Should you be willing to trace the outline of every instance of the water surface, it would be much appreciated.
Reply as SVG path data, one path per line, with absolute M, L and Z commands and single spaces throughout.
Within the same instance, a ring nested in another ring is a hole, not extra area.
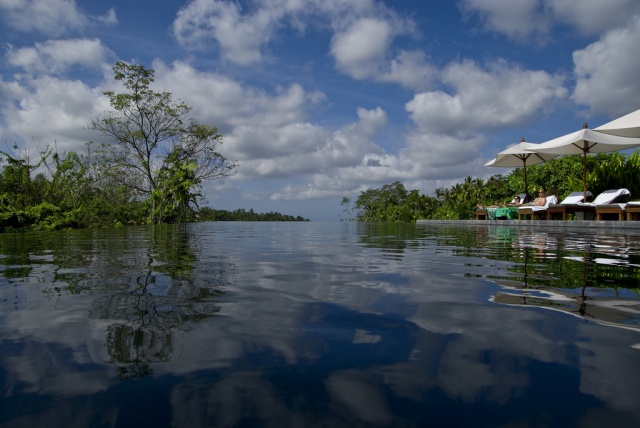
M 0 427 L 257 426 L 403 426 L 640 427 L 640 297 L 640 234 L 633 232 L 616 234 L 551 231 L 495 226 L 398 225 L 343 223 L 232 223 L 221 222 L 172 226 L 0 235 Z

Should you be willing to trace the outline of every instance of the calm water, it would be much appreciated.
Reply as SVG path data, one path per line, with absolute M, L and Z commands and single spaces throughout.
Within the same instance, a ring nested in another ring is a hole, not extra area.
M 298 426 L 565 427 L 640 427 L 640 234 L 581 233 L 488 226 L 383 225 L 346 223 L 210 223 L 167 227 L 148 227 L 0 236 L 0 385 L 0 427 L 111 427 Z

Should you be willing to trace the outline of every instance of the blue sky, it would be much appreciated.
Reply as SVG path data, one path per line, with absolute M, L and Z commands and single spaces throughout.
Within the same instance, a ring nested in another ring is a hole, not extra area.
M 640 33 L 640 3 L 636 0 L 471 0 L 234 0 L 138 0 L 134 1 L 0 0 L 0 32 L 3 41 L 0 71 L 0 142 L 33 151 L 55 142 L 59 151 L 84 150 L 86 141 L 110 142 L 87 128 L 92 119 L 110 108 L 104 90 L 118 90 L 111 68 L 117 60 L 142 64 L 156 71 L 155 89 L 169 91 L 192 107 L 192 117 L 217 127 L 224 137 L 221 154 L 240 163 L 235 176 L 203 185 L 209 207 L 231 210 L 241 208 L 301 215 L 316 221 L 340 220 L 342 196 L 356 198 L 362 191 L 400 180 L 407 187 L 432 196 L 436 188 L 451 186 L 469 176 L 484 178 L 509 171 L 482 166 L 498 152 L 523 138 L 536 144 L 579 129 L 586 120 L 591 128 L 640 108 L 640 57 L 636 54 Z

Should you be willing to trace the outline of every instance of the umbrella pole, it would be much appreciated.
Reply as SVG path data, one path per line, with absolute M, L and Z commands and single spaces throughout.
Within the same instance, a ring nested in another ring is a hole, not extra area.
M 583 150 L 583 179 L 584 187 L 583 202 L 585 202 L 586 204 L 587 198 L 587 185 L 586 181 L 587 177 L 587 150 Z
M 526 200 L 528 196 L 528 191 L 527 176 L 526 159 L 527 158 L 523 159 L 524 178 L 524 182 L 525 188 L 524 187 L 525 192 L 525 200 Z M 522 201 L 523 203 L 524 201 L 524 200 Z

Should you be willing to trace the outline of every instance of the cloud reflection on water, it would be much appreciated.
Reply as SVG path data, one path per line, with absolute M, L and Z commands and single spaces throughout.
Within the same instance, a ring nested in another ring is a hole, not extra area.
M 348 426 L 374 424 L 406 424 L 441 420 L 465 422 L 465 409 L 475 408 L 477 425 L 490 425 L 490 416 L 502 408 L 502 423 L 533 420 L 540 411 L 578 427 L 594 412 L 619 424 L 640 419 L 633 402 L 640 388 L 629 374 L 638 369 L 638 332 L 616 329 L 534 307 L 495 304 L 491 299 L 527 291 L 567 296 L 566 291 L 550 288 L 554 283 L 544 261 L 558 259 L 557 254 L 574 245 L 563 236 L 540 233 L 544 248 L 535 247 L 527 234 L 500 231 L 498 238 L 476 233 L 467 246 L 468 232 L 411 230 L 398 237 L 389 231 L 349 231 L 336 235 L 319 225 L 311 225 L 303 235 L 283 226 L 235 225 L 195 225 L 175 233 L 180 239 L 161 242 L 184 248 L 188 267 L 161 255 L 149 240 L 140 240 L 128 250 L 156 256 L 131 258 L 125 265 L 108 265 L 98 256 L 90 264 L 65 267 L 77 275 L 73 290 L 53 299 L 41 292 L 62 281 L 27 284 L 40 292 L 24 294 L 16 310 L 2 305 L 2 349 L 0 363 L 5 371 L 4 396 L 47 396 L 62 404 L 57 417 L 67 418 L 64 409 L 90 395 L 106 400 L 101 411 L 113 415 L 116 395 L 143 382 L 170 403 L 171 422 L 178 426 L 229 426 L 239 423 Z M 120 352 L 108 338 L 115 326 L 128 326 Z M 533 258 L 524 273 L 521 264 L 500 256 L 501 251 Z M 194 310 L 204 304 L 218 309 L 212 312 Z M 53 418 L 58 410 L 46 409 L 43 414 Z M 132 376 L 117 376 L 124 366 Z M 535 406 L 521 408 L 523 402 L 536 402 Z M 162 329 L 163 335 L 153 336 L 154 329 Z M 32 420 L 22 415 L 13 422 Z

